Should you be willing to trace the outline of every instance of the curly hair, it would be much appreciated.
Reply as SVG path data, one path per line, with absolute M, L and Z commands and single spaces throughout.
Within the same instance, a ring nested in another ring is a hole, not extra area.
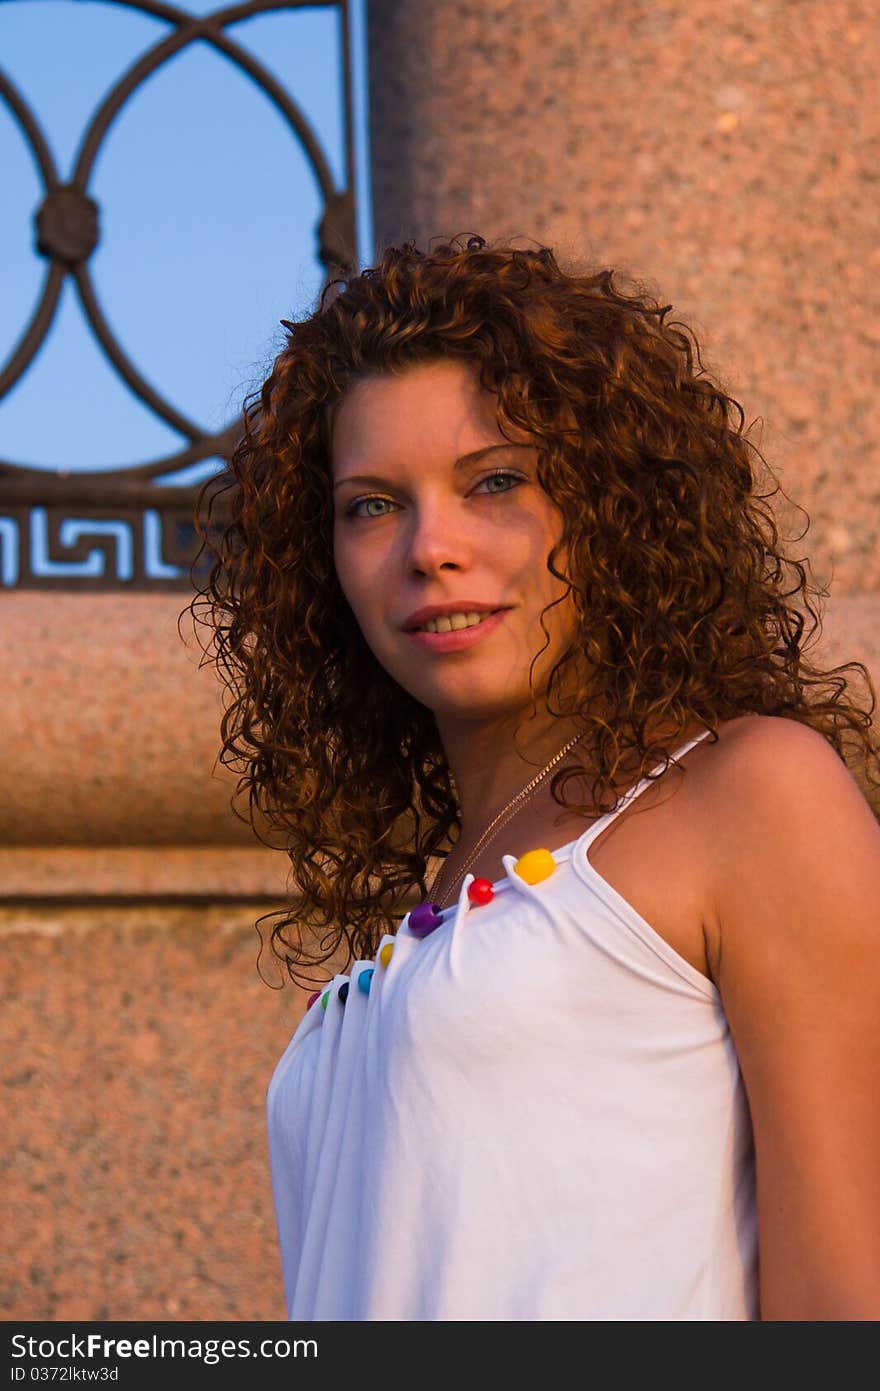
M 237 795 L 248 792 L 247 819 L 260 839 L 286 851 L 292 865 L 290 903 L 256 922 L 274 921 L 271 946 L 293 980 L 310 987 L 321 982 L 306 970 L 373 954 L 383 933 L 396 930 L 415 887 L 425 896 L 429 861 L 447 853 L 461 824 L 455 790 L 433 714 L 393 680 L 370 651 L 342 592 L 333 566 L 331 445 L 334 416 L 348 389 L 366 374 L 403 372 L 410 365 L 451 357 L 472 365 L 497 400 L 499 420 L 525 429 L 539 444 L 538 481 L 561 509 L 568 574 L 557 567 L 562 541 L 547 557 L 548 570 L 571 587 L 580 631 L 550 673 L 547 709 L 569 663 L 585 655 L 592 676 L 580 710 L 585 730 L 577 750 L 584 764 L 556 772 L 550 790 L 557 803 L 592 818 L 617 805 L 615 773 L 631 750 L 641 772 L 669 750 L 645 736 L 661 720 L 674 737 L 696 718 L 718 738 L 717 723 L 750 712 L 799 720 L 822 733 L 845 762 L 844 734 L 861 746 L 866 770 L 879 766 L 871 728 L 877 693 L 861 662 L 824 671 L 807 661 L 806 648 L 822 621 L 804 563 L 786 556 L 768 499 L 782 488 L 760 492 L 762 456 L 743 431 L 743 408 L 705 371 L 696 337 L 645 289 L 610 269 L 563 268 L 547 246 L 532 250 L 458 236 L 422 253 L 412 241 L 386 248 L 379 265 L 326 285 L 312 314 L 298 322 L 282 321 L 289 334 L 266 380 L 243 401 L 243 432 L 227 469 L 202 487 L 196 513 L 204 581 L 188 609 L 211 632 L 203 660 L 215 664 L 227 688 L 220 761 L 238 774 Z M 852 699 L 844 671 L 861 671 L 871 701 L 866 711 Z M 593 778 L 587 802 L 565 801 L 566 784 Z

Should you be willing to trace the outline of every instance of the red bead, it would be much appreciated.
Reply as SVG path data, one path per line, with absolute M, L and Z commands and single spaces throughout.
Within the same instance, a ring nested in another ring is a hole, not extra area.
M 320 997 L 321 991 L 319 990 L 309 996 L 307 1003 L 307 1009 L 310 1009 L 314 1002 Z
M 475 878 L 468 887 L 467 894 L 469 901 L 475 905 L 485 905 L 494 898 L 494 890 L 492 882 L 485 878 Z

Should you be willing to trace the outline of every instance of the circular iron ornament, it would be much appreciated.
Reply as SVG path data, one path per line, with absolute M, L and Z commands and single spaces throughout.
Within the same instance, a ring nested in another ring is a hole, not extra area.
M 84 313 L 108 360 L 134 393 L 163 420 L 191 442 L 182 451 L 145 464 L 93 472 L 37 470 L 0 459 L 0 481 L 4 498 L 32 499 L 34 474 L 39 473 L 41 498 L 48 501 L 55 493 L 70 496 L 81 487 L 96 491 L 101 485 L 146 482 L 156 475 L 173 472 L 210 457 L 230 458 L 241 428 L 236 420 L 218 432 L 206 433 L 162 397 L 139 373 L 120 345 L 100 307 L 86 262 L 99 240 L 98 204 L 87 193 L 88 181 L 104 136 L 127 98 L 161 65 L 197 39 L 208 43 L 248 75 L 274 105 L 305 151 L 324 199 L 324 211 L 318 225 L 318 256 L 325 269 L 325 287 L 335 277 L 350 274 L 355 262 L 355 222 L 352 183 L 354 160 L 350 99 L 351 83 L 347 0 L 249 0 L 206 15 L 195 15 L 158 0 L 104 0 L 169 22 L 177 28 L 138 59 L 106 96 L 83 136 L 70 183 L 61 183 L 48 145 L 32 112 L 7 76 L 0 70 L 0 93 L 23 132 L 42 175 L 46 193 L 36 216 L 36 250 L 50 261 L 40 298 L 31 320 L 0 373 L 0 400 L 11 388 L 32 362 L 52 325 L 65 274 L 74 276 Z M 224 27 L 263 12 L 313 8 L 318 4 L 341 11 L 348 189 L 337 191 L 325 156 L 307 118 L 272 74 L 224 33 Z
M 45 257 L 60 261 L 71 268 L 87 258 L 97 245 L 99 237 L 98 206 L 94 200 L 73 187 L 58 187 L 48 193 L 36 215 L 37 249 Z

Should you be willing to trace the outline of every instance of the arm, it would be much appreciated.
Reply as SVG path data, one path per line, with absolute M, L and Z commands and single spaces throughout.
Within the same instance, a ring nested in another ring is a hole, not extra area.
M 752 1117 L 756 1147 L 761 1317 L 766 1320 L 880 1320 L 880 828 L 856 781 L 820 733 L 779 717 L 754 721 L 729 756 L 713 871 L 715 920 L 719 946 L 718 983 L 739 1059 Z

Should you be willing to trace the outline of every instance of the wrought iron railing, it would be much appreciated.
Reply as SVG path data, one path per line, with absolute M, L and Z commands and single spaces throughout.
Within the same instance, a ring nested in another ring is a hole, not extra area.
M 190 567 L 198 549 L 193 517 L 197 488 L 157 484 L 155 479 L 209 459 L 229 460 L 239 435 L 240 417 L 214 433 L 205 432 L 150 384 L 123 350 L 101 309 L 88 268 L 100 236 L 99 206 L 87 191 L 96 156 L 114 118 L 137 87 L 161 65 L 197 39 L 209 43 L 253 80 L 275 107 L 308 157 L 324 202 L 317 228 L 317 255 L 325 271 L 324 282 L 351 273 L 356 261 L 355 175 L 348 0 L 245 0 L 207 15 L 196 15 L 157 0 L 106 0 L 170 22 L 176 27 L 128 69 L 97 108 L 81 142 L 69 183 L 62 183 L 38 120 L 10 78 L 0 70 L 0 93 L 29 143 L 42 176 L 44 196 L 35 216 L 37 250 L 48 262 L 39 303 L 0 374 L 0 402 L 26 372 L 45 341 L 57 309 L 65 276 L 73 277 L 86 320 L 111 365 L 143 403 L 189 442 L 177 452 L 144 464 L 94 472 L 37 469 L 0 457 L 0 588 L 125 589 L 158 590 L 191 587 Z M 293 98 L 269 71 L 225 32 L 228 26 L 262 12 L 298 9 L 306 5 L 338 9 L 341 17 L 346 187 L 337 189 L 317 135 Z

